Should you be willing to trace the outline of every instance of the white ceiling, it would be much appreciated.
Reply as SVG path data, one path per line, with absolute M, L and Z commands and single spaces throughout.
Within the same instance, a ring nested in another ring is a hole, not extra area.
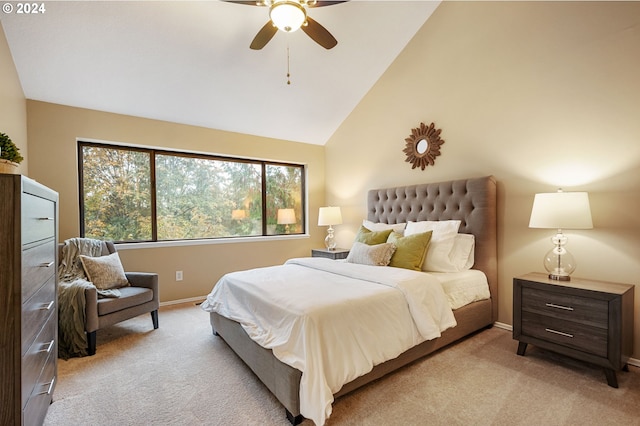
M 44 14 L 1 13 L 0 17 L 26 98 L 35 100 L 312 144 L 324 144 L 434 11 L 440 1 L 399 1 L 353 0 L 347 3 L 309 9 L 308 14 L 331 32 L 338 41 L 336 48 L 325 50 L 301 31 L 290 34 L 280 32 L 260 51 L 249 50 L 249 43 L 268 19 L 268 9 L 218 1 L 46 1 Z M 287 46 L 290 60 L 291 84 L 287 85 Z

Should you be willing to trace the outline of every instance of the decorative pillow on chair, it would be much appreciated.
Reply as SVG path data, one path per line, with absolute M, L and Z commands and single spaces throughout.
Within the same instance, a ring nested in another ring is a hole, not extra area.
M 432 231 L 407 236 L 403 236 L 399 233 L 393 232 L 389 235 L 388 242 L 392 243 L 396 246 L 396 250 L 391 259 L 389 266 L 402 268 L 420 271 L 423 263 L 425 259 L 427 250 L 432 236 Z
M 105 256 L 92 257 L 83 255 L 79 256 L 88 279 L 94 284 L 97 289 L 102 290 L 114 289 L 124 287 L 129 285 L 122 265 L 117 252 Z
M 367 265 L 380 266 L 388 266 L 392 256 L 396 249 L 395 245 L 391 243 L 385 243 L 374 245 L 369 245 L 358 242 L 354 242 L 353 246 L 352 246 L 346 259 L 347 262 Z
M 392 231 L 391 229 L 380 231 L 372 231 L 365 227 L 361 226 L 355 238 L 355 242 L 359 242 L 370 245 L 374 245 L 381 244 L 386 242 L 389 235 Z

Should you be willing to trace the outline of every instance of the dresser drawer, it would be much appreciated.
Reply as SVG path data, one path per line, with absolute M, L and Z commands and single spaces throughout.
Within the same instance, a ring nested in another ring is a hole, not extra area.
M 32 248 L 23 251 L 22 266 L 22 279 L 23 283 L 22 290 L 22 300 L 23 304 L 27 300 L 52 276 L 56 273 L 55 257 L 56 253 L 56 244 L 54 239 Z
M 31 345 L 35 338 L 42 328 L 50 314 L 57 309 L 56 300 L 55 276 L 52 276 L 36 293 L 23 304 L 22 315 L 22 349 L 21 354 L 24 354 Z
M 54 202 L 40 197 L 25 193 L 22 199 L 22 205 L 21 209 L 22 219 L 22 245 L 54 237 L 56 228 L 55 217 L 55 211 L 56 207 Z
M 57 331 L 57 319 L 56 315 L 51 315 L 31 346 L 23 356 L 22 371 L 22 400 L 24 404 L 34 391 L 34 387 L 37 383 L 50 356 L 53 355 L 54 360 L 57 353 L 56 337 Z
M 522 312 L 522 334 L 576 349 L 605 358 L 608 356 L 608 330 L 583 324 L 529 312 Z
M 521 308 L 523 312 L 531 312 L 571 321 L 575 321 L 592 326 L 606 329 L 608 326 L 608 301 L 600 299 L 595 299 L 579 296 L 563 294 L 551 291 L 545 291 L 528 287 L 522 287 L 522 304 Z
M 53 391 L 56 383 L 56 369 L 55 358 L 56 354 L 52 351 L 38 380 L 33 388 L 33 392 L 29 397 L 24 406 L 23 415 L 23 425 L 41 425 L 44 421 L 48 407 L 52 400 Z

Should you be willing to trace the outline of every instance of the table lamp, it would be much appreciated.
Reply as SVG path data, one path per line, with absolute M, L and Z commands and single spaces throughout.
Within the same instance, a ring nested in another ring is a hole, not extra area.
M 529 226 L 531 228 L 538 228 L 557 229 L 557 234 L 550 239 L 555 246 L 544 257 L 544 267 L 549 273 L 549 278 L 553 280 L 570 281 L 570 274 L 576 269 L 576 263 L 572 255 L 566 250 L 567 237 L 563 234 L 562 229 L 589 229 L 593 228 L 588 195 L 586 192 L 563 192 L 560 188 L 556 193 L 540 193 L 535 195 Z
M 287 208 L 283 209 L 277 209 L 277 224 L 285 224 L 285 234 L 289 234 L 290 229 L 288 225 L 296 223 L 295 211 L 291 208 Z
M 318 222 L 318 226 L 329 226 L 325 240 L 325 245 L 328 250 L 333 251 L 336 247 L 336 243 L 334 237 L 334 231 L 332 225 L 342 224 L 342 219 L 341 212 L 339 207 L 320 207 L 319 211 Z

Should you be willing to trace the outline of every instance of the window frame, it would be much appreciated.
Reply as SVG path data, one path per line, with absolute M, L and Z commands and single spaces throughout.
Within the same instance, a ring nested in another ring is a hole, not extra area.
M 190 245 L 207 243 L 237 242 L 308 237 L 308 205 L 307 168 L 306 164 L 254 158 L 240 157 L 201 152 L 135 145 L 92 140 L 85 138 L 77 138 L 79 214 L 79 228 L 81 237 L 85 236 L 84 170 L 83 153 L 83 147 L 94 147 L 108 149 L 119 149 L 129 151 L 143 152 L 149 154 L 150 191 L 152 238 L 148 240 L 128 241 L 112 241 L 120 246 L 135 248 L 146 246 L 167 245 Z M 261 186 L 262 218 L 261 235 L 244 235 L 209 237 L 205 237 L 190 239 L 176 239 L 158 240 L 156 169 L 156 154 L 176 156 L 186 158 L 198 158 L 215 161 L 226 161 L 238 163 L 246 163 L 258 165 L 261 171 Z M 300 169 L 301 205 L 301 232 L 286 234 L 269 234 L 267 230 L 267 175 L 266 170 L 268 166 L 275 166 L 292 167 Z

